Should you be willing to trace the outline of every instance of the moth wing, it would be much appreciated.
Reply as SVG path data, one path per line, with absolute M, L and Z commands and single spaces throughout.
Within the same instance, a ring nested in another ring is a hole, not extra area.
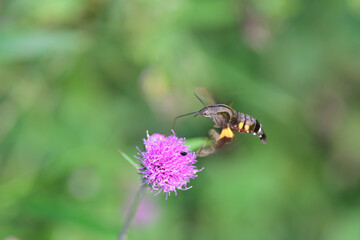
M 209 155 L 223 148 L 224 146 L 232 141 L 234 135 L 233 134 L 229 128 L 227 129 L 222 129 L 222 130 L 221 134 L 217 133 L 214 129 L 211 129 L 209 132 L 210 137 L 212 140 L 212 141 L 211 145 L 202 147 L 196 151 L 196 155 L 200 157 L 204 157 Z
M 200 87 L 196 89 L 197 94 L 203 99 L 205 99 L 205 102 L 209 105 L 215 105 L 216 103 L 215 99 L 214 98 L 212 93 L 207 89 L 203 87 Z

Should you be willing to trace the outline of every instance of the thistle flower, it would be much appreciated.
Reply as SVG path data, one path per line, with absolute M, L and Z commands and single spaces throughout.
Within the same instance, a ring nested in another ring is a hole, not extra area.
M 177 190 L 186 190 L 192 187 L 187 187 L 187 183 L 193 178 L 197 177 L 196 173 L 203 169 L 198 170 L 194 165 L 196 162 L 196 157 L 195 153 L 190 151 L 189 146 L 184 145 L 185 139 L 176 137 L 174 131 L 171 132 L 174 134 L 167 137 L 165 135 L 156 133 L 150 136 L 147 131 L 147 139 L 143 139 L 145 150 L 143 153 L 138 147 L 138 156 L 134 156 L 140 160 L 142 164 L 138 165 L 139 173 L 142 174 L 143 184 L 148 184 L 152 189 L 152 191 L 158 191 L 155 195 L 159 194 L 162 191 L 166 193 L 166 199 L 172 191 L 177 195 Z

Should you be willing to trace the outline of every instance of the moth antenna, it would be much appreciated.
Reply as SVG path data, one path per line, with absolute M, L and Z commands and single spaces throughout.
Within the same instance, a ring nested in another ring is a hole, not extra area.
M 208 106 L 204 104 L 204 103 L 196 93 L 194 93 L 195 96 L 205 107 Z

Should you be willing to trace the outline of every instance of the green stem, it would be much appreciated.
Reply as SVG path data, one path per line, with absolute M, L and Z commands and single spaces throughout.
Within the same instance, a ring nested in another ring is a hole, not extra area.
M 189 145 L 191 150 L 191 151 L 195 151 L 202 147 L 206 146 L 210 143 L 208 143 L 208 139 L 207 138 L 199 137 L 198 138 L 194 138 L 186 139 L 186 145 Z
M 137 192 L 129 210 L 126 220 L 118 236 L 117 240 L 123 240 L 126 238 L 126 234 L 129 228 L 132 221 L 135 216 L 140 203 L 144 195 L 146 187 L 146 184 L 142 184 Z
M 119 149 L 120 150 L 118 150 L 123 157 L 132 165 L 137 169 L 138 169 L 137 164 L 127 155 Z

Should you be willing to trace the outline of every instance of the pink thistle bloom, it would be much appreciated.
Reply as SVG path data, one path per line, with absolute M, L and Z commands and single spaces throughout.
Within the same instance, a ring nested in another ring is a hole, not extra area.
M 152 189 L 152 191 L 158 191 L 155 195 L 159 194 L 162 191 L 166 193 L 166 199 L 172 191 L 177 195 L 177 190 L 186 190 L 192 188 L 186 186 L 190 179 L 197 177 L 196 173 L 204 169 L 197 170 L 194 164 L 197 162 L 195 153 L 190 151 L 189 146 L 184 145 L 186 139 L 176 137 L 174 131 L 171 132 L 174 134 L 167 137 L 162 134 L 156 133 L 150 136 L 147 131 L 147 139 L 143 139 L 145 147 L 145 152 L 137 148 L 139 156 L 134 156 L 140 160 L 142 164 L 138 165 L 139 173 L 142 174 L 143 184 L 148 184 Z

